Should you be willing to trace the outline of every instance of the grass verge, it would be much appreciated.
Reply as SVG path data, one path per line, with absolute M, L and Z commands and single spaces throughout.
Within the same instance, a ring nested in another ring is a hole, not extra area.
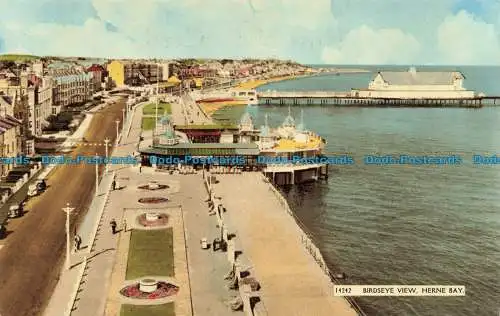
M 126 272 L 126 280 L 137 279 L 148 275 L 155 276 L 163 276 L 174 277 L 173 238 L 173 232 L 172 228 L 158 230 L 132 230 Z
M 175 312 L 174 303 L 167 303 L 169 304 L 157 305 L 131 305 L 125 304 L 121 306 L 120 316 L 175 316 Z
M 155 122 L 154 117 L 143 117 L 142 120 L 141 126 L 142 130 L 146 131 L 147 130 L 153 130 L 155 126 Z
M 165 114 L 171 114 L 171 104 L 167 103 L 159 103 L 158 106 L 158 116 L 162 116 Z M 156 105 L 155 103 L 151 103 L 146 105 L 145 105 L 143 109 L 143 114 L 146 115 L 155 115 L 156 111 Z

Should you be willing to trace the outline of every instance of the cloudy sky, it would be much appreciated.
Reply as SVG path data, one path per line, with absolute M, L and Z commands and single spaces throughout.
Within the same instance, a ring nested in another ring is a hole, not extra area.
M 0 53 L 30 53 L 40 55 L 58 55 L 112 57 L 162 57 L 166 58 L 187 57 L 275 57 L 296 60 L 303 63 L 356 64 L 413 64 L 500 65 L 500 0 L 0 0 Z

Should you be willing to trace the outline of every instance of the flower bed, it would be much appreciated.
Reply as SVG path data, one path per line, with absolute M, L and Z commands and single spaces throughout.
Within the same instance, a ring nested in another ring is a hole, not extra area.
M 177 294 L 180 288 L 168 282 L 159 281 L 158 284 L 158 288 L 153 292 L 149 293 L 143 292 L 139 289 L 141 284 L 135 283 L 131 285 L 127 286 L 120 290 L 120 294 L 128 298 L 145 299 L 158 299 L 167 297 L 172 296 Z
M 168 202 L 168 200 L 167 198 L 159 197 L 148 197 L 144 198 L 141 198 L 137 201 L 140 203 L 151 204 L 155 204 Z
M 158 186 L 154 188 L 152 188 L 148 185 L 146 185 L 138 186 L 139 189 L 155 191 L 156 190 L 163 190 L 169 188 L 169 186 L 168 185 L 158 184 Z
M 163 213 L 158 214 L 158 219 L 154 220 L 148 220 L 146 216 L 148 214 L 144 213 L 137 217 L 137 219 L 139 224 L 146 227 L 152 227 L 165 226 L 168 222 L 168 215 Z

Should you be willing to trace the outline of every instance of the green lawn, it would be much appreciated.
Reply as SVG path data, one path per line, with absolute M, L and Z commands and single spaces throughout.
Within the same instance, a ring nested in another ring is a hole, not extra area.
M 142 124 L 141 126 L 142 130 L 153 130 L 155 126 L 155 122 L 154 117 L 143 117 L 142 120 Z
M 126 280 L 137 279 L 148 275 L 159 276 L 166 276 L 170 277 L 174 276 L 173 245 L 173 233 L 172 228 L 158 230 L 132 230 L 127 265 L 126 276 Z
M 165 114 L 171 114 L 171 105 L 168 103 L 159 103 L 158 106 L 158 114 L 159 116 L 163 116 Z M 143 114 L 146 115 L 154 115 L 156 111 L 156 105 L 155 103 L 151 103 L 144 106 L 143 110 Z
M 121 306 L 120 316 L 175 316 L 175 312 L 174 303 L 167 303 L 169 304 L 157 305 L 131 305 L 125 304 Z

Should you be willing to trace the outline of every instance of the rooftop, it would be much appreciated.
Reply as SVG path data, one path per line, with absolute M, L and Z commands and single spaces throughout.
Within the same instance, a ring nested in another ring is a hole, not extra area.
M 141 150 L 141 153 L 163 155 L 181 155 L 204 156 L 223 156 L 246 155 L 259 155 L 259 150 L 258 145 L 254 143 L 179 143 L 171 146 L 165 145 L 160 145 L 160 144 Z
M 390 84 L 395 85 L 449 85 L 453 84 L 456 79 L 464 79 L 464 75 L 459 72 L 447 72 L 429 71 L 421 72 L 414 69 L 410 69 L 409 71 L 385 71 L 379 72 L 383 80 Z
M 237 130 L 239 128 L 238 127 L 234 125 L 215 124 L 212 124 L 208 125 L 178 125 L 174 128 L 177 130 L 184 130 L 188 129 L 195 130 L 216 130 L 233 129 Z

